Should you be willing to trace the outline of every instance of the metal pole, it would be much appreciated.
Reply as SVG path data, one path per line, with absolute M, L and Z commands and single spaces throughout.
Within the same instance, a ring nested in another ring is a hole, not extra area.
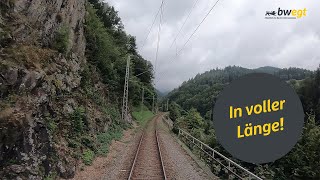
M 128 84 L 129 78 L 130 62 L 130 55 L 129 55 L 127 60 L 126 71 L 124 87 L 123 101 L 122 104 L 122 114 L 121 119 L 125 122 L 129 122 L 128 117 Z
M 144 87 L 142 87 L 142 96 L 141 109 L 141 115 L 142 113 L 144 100 Z
M 169 99 L 167 101 L 167 109 L 166 110 L 168 111 Z
M 155 114 L 155 99 L 153 94 L 153 102 L 152 106 L 152 110 Z
M 158 105 L 158 101 L 156 97 L 155 102 L 156 115 L 158 113 L 159 109 Z

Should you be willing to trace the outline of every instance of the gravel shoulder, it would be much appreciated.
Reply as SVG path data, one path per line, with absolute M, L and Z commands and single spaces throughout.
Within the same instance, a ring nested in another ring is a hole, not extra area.
M 169 179 L 186 180 L 190 179 L 191 180 L 196 180 L 215 179 L 219 179 L 210 172 L 202 169 L 195 160 L 196 157 L 191 157 L 184 148 L 183 149 L 169 129 L 166 124 L 165 125 L 161 118 L 158 121 L 158 131 L 162 150 L 166 169 L 168 169 L 171 173 L 168 175 Z M 199 161 L 201 160 L 196 160 Z
M 121 140 L 112 142 L 109 148 L 109 152 L 106 157 L 97 157 L 93 162 L 91 166 L 84 166 L 83 171 L 77 171 L 75 177 L 72 179 L 77 180 L 86 180 L 90 179 L 90 180 L 113 179 L 127 179 L 123 177 L 125 177 L 127 173 L 130 169 L 127 164 L 128 164 L 127 160 L 130 161 L 130 157 L 133 157 L 134 151 L 138 142 L 137 141 L 141 134 L 139 130 L 140 128 L 135 125 L 134 124 L 134 128 L 124 131 L 123 136 Z
M 130 172 L 131 167 L 142 132 L 141 127 L 134 126 L 136 127 L 124 131 L 124 135 L 120 141 L 113 141 L 110 147 L 108 155 L 105 157 L 97 157 L 91 166 L 84 166 L 83 171 L 77 171 L 74 180 L 88 180 L 86 179 L 95 180 L 111 180 L 116 179 L 123 180 L 127 179 Z M 177 140 L 164 123 L 161 118 L 156 118 L 156 116 L 146 125 L 148 126 L 152 125 L 153 121 L 157 121 L 158 135 L 160 142 L 161 152 L 163 157 L 165 169 L 167 174 L 168 179 L 185 180 L 219 179 L 209 174 L 201 168 L 197 163 L 181 146 L 177 141 Z

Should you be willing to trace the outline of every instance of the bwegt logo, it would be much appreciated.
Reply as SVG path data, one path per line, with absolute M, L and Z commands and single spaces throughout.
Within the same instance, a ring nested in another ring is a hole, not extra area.
M 306 16 L 307 10 L 306 8 L 302 9 L 294 9 L 288 10 L 282 9 L 279 7 L 277 11 L 266 11 L 265 18 L 268 19 L 292 19 L 301 18 Z

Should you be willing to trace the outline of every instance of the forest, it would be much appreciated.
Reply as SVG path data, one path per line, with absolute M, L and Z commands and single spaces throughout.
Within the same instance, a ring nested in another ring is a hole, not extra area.
M 242 163 L 233 158 L 233 160 L 240 163 L 245 167 L 261 177 L 268 179 L 320 179 L 320 126 L 320 66 L 316 71 L 312 71 L 298 68 L 285 68 L 283 69 L 271 67 L 264 67 L 256 69 L 250 69 L 234 66 L 230 66 L 222 69 L 214 69 L 198 75 L 191 79 L 183 83 L 180 87 L 175 89 L 167 95 L 164 99 L 169 99 L 170 103 L 169 108 L 169 116 L 174 122 L 174 127 L 173 131 L 177 132 L 177 127 L 185 129 L 193 135 L 220 152 L 231 157 L 216 140 L 213 125 L 212 112 L 215 102 L 221 90 L 233 80 L 248 73 L 255 72 L 261 72 L 273 74 L 290 84 L 295 90 L 299 96 L 303 106 L 305 114 L 305 123 L 302 136 L 293 149 L 284 157 L 274 162 L 257 166 L 249 163 Z
M 156 96 L 156 92 L 152 84 L 153 76 L 153 67 L 150 61 L 145 60 L 137 51 L 136 38 L 130 35 L 125 32 L 124 27 L 119 16 L 113 6 L 109 6 L 108 3 L 105 3 L 98 0 L 89 0 L 90 4 L 87 5 L 87 11 L 88 13 L 86 21 L 85 32 L 87 43 L 86 53 L 90 64 L 85 69 L 84 74 L 90 74 L 91 68 L 97 68 L 102 75 L 104 83 L 108 85 L 110 92 L 113 92 L 113 98 L 122 96 L 126 63 L 129 54 L 131 56 L 129 98 L 132 106 L 136 106 L 140 103 L 142 88 L 144 88 L 145 94 L 149 97 Z M 88 87 L 92 86 L 93 82 L 87 81 L 90 78 L 85 78 L 83 84 Z M 150 108 L 153 101 L 147 100 L 146 105 Z

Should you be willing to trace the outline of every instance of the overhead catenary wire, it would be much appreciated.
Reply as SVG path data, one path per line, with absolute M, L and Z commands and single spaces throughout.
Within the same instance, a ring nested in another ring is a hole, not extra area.
M 171 47 L 172 47 L 175 42 L 176 44 L 176 41 L 182 30 L 184 26 L 190 17 L 190 16 L 192 12 L 199 0 L 196 0 L 192 7 L 191 8 L 188 14 L 179 30 L 171 44 L 169 49 L 171 49 Z
M 192 33 L 187 40 L 180 49 L 176 52 L 176 56 L 180 55 L 180 54 L 182 51 L 186 46 L 191 39 L 198 30 L 202 24 L 210 14 L 212 11 L 216 6 L 220 0 L 217 0 L 213 5 L 208 12 L 201 21 Z M 145 71 L 137 75 L 134 76 L 137 77 L 148 72 L 150 72 L 150 70 L 146 70 L 148 71 Z M 160 13 L 162 13 L 163 4 L 163 0 L 161 4 L 161 5 L 159 9 L 160 9 Z M 159 82 L 158 81 L 160 79 L 156 80 L 156 82 L 153 83 Z M 156 74 L 156 67 L 155 68 L 155 76 Z M 155 53 L 158 54 L 158 53 L 159 52 Z M 156 61 L 155 64 L 156 65 Z
M 150 27 L 146 37 L 143 42 L 143 44 L 141 48 L 142 49 L 145 45 L 150 34 L 154 25 L 159 14 L 165 1 L 162 1 L 160 6 L 156 14 L 152 23 L 151 27 Z
M 155 61 L 154 66 L 154 74 L 156 74 L 157 63 L 159 51 L 160 39 L 160 35 L 162 23 L 163 13 L 163 7 L 165 3 L 165 0 L 162 0 L 161 3 L 160 7 L 155 17 L 151 27 L 150 28 L 148 33 L 143 44 L 142 48 L 143 48 L 149 35 L 150 34 L 152 29 L 159 14 L 160 12 L 160 19 L 158 30 L 157 41 L 157 45 Z M 145 71 L 133 76 L 134 77 L 139 77 L 139 76 L 152 71 L 148 70 L 147 70 Z
M 217 0 L 214 4 L 210 9 L 208 12 L 198 25 L 192 33 L 187 40 L 183 45 L 181 49 L 178 51 L 177 56 L 181 53 L 181 51 L 185 48 L 187 44 L 191 39 L 200 27 L 202 24 L 206 19 L 214 8 L 218 3 L 220 0 Z
M 162 22 L 163 14 L 163 6 L 164 0 L 162 0 L 162 2 L 160 8 L 160 15 L 159 22 L 158 31 L 157 46 L 156 51 L 155 64 L 155 68 L 154 73 L 155 71 L 155 77 L 157 73 L 157 64 L 159 52 L 160 41 L 161 35 L 160 37 L 161 31 Z

